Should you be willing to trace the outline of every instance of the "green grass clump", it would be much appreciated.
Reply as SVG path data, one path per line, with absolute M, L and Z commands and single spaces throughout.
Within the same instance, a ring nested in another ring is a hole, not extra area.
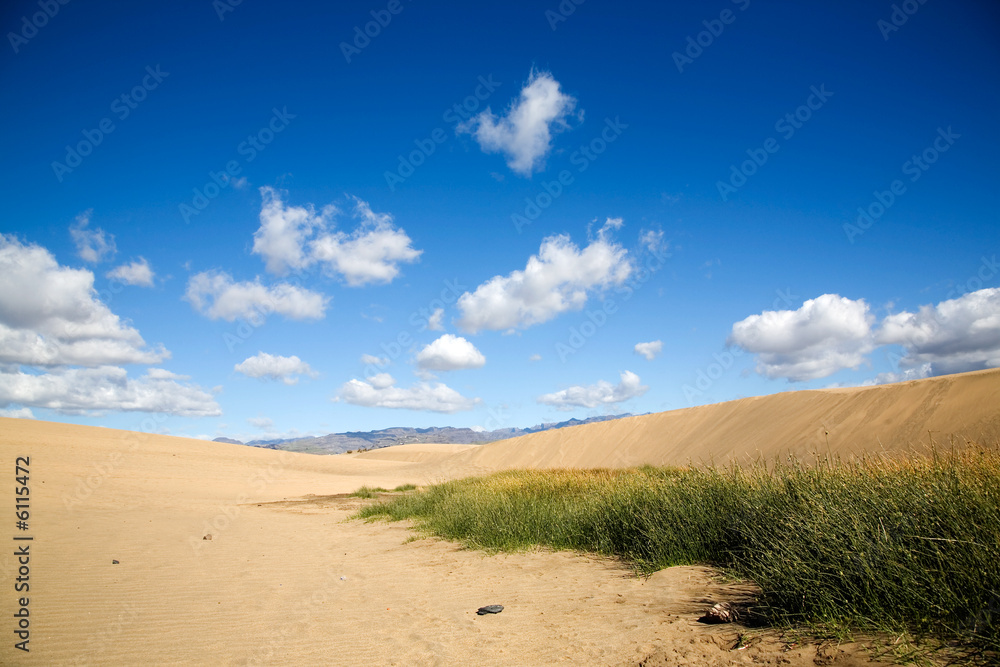
M 388 493 L 387 489 L 380 487 L 369 487 L 365 485 L 347 495 L 351 497 L 356 497 L 369 499 L 378 497 L 378 494 L 383 493 Z
M 761 588 L 760 602 L 772 621 L 814 624 L 831 628 L 902 632 L 934 637 L 983 654 L 1000 650 L 1000 453 L 971 447 L 961 452 L 902 460 L 878 458 L 804 466 L 795 461 L 748 467 L 679 469 L 646 467 L 623 470 L 510 471 L 448 482 L 368 506 L 359 513 L 360 518 L 415 519 L 418 529 L 488 551 L 516 550 L 536 546 L 594 552 L 621 557 L 643 573 L 678 564 L 708 564 L 755 583 Z
M 407 484 L 403 484 L 396 487 L 391 491 L 395 492 L 405 492 L 415 490 L 418 488 L 415 484 L 409 483 Z
M 419 487 L 413 484 L 401 484 L 390 491 L 382 487 L 373 487 L 363 486 L 353 492 L 346 494 L 350 497 L 356 497 L 368 499 L 375 498 L 383 493 L 404 492 L 415 490 Z

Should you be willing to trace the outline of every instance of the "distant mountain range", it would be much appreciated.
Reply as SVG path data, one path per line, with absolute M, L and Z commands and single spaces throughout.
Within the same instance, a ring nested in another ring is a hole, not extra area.
M 396 427 L 376 431 L 335 433 L 323 436 L 292 439 L 254 440 L 246 443 L 226 437 L 217 438 L 213 441 L 287 451 L 320 454 L 338 454 L 361 449 L 369 450 L 405 444 L 430 443 L 480 444 L 517 437 L 526 434 L 633 416 L 630 412 L 620 415 L 592 417 L 584 420 L 576 419 L 555 423 L 547 423 L 524 429 L 516 428 L 498 429 L 490 431 L 478 431 L 467 428 L 441 427 L 420 428 Z

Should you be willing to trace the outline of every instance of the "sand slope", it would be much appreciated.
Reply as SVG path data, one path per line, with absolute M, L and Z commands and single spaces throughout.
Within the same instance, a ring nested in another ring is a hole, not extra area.
M 1000 437 L 1000 369 L 991 370 L 873 387 L 791 392 L 549 431 L 484 445 L 447 460 L 446 468 L 469 473 L 509 468 L 596 467 L 624 467 L 644 464 L 663 465 L 685 465 L 690 462 L 723 464 L 762 457 L 769 460 L 788 454 L 812 461 L 814 453 L 848 456 L 875 451 L 901 452 L 913 448 L 925 448 L 931 436 L 938 445 L 947 447 L 951 439 L 996 442 Z
M 350 455 L 346 455 L 365 460 L 399 461 L 412 462 L 435 462 L 442 461 L 458 453 L 475 449 L 482 445 L 439 443 L 418 443 L 413 444 L 393 446 Z
M 536 553 L 488 556 L 436 540 L 411 541 L 406 525 L 345 522 L 361 501 L 340 495 L 364 485 L 392 488 L 403 483 L 425 484 L 472 472 L 515 466 L 585 466 L 677 463 L 714 456 L 717 462 L 759 452 L 769 457 L 787 448 L 804 454 L 820 446 L 819 429 L 829 429 L 831 449 L 845 454 L 882 444 L 895 449 L 923 441 L 929 428 L 936 439 L 996 437 L 1000 399 L 1000 372 L 991 371 L 878 388 L 787 394 L 566 429 L 478 447 L 422 445 L 350 456 L 321 456 L 30 420 L 0 419 L 0 499 L 9 513 L 0 536 L 9 546 L 1 551 L 0 665 L 329 665 L 532 665 L 815 664 L 869 664 L 856 648 L 808 647 L 786 651 L 772 638 L 743 651 L 731 651 L 740 628 L 700 626 L 695 619 L 711 602 L 746 593 L 717 583 L 704 568 L 671 568 L 642 581 L 611 561 L 564 553 Z M 30 456 L 30 515 L 27 532 L 14 526 L 14 460 Z M 16 595 L 12 588 L 20 566 L 14 554 L 14 536 L 30 536 L 30 591 Z M 29 598 L 31 653 L 14 650 L 15 614 L 20 594 Z M 480 617 L 474 611 L 487 603 L 507 606 L 501 615 Z

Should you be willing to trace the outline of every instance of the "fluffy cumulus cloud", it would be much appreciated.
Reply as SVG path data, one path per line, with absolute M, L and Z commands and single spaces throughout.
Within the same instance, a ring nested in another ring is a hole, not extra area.
M 629 371 L 625 371 L 620 374 L 620 380 L 617 385 L 613 385 L 609 382 L 602 380 L 593 385 L 585 386 L 581 385 L 569 387 L 560 391 L 540 396 L 537 400 L 540 403 L 553 406 L 563 410 L 571 410 L 578 407 L 591 408 L 602 406 L 610 406 L 644 395 L 650 387 L 642 385 L 639 376 Z
M 445 334 L 423 348 L 416 356 L 417 365 L 421 370 L 438 371 L 447 371 L 482 367 L 486 361 L 485 356 L 467 339 L 449 334 Z
M 395 386 L 395 379 L 387 373 L 380 373 L 363 381 L 354 379 L 344 384 L 334 400 L 367 407 L 377 407 L 448 413 L 452 413 L 471 409 L 481 402 L 480 398 L 471 399 L 463 396 L 453 389 L 442 383 L 433 383 L 421 382 L 409 388 L 400 388 Z
M 853 300 L 834 294 L 825 294 L 814 299 L 808 300 L 797 310 L 764 311 L 734 324 L 727 343 L 757 355 L 756 371 L 769 378 L 786 378 L 792 381 L 802 381 L 826 377 L 842 369 L 856 368 L 864 362 L 866 356 L 874 347 L 872 328 L 874 317 L 863 299 Z
M 32 417 L 31 408 L 44 408 L 66 413 L 118 411 L 146 411 L 191 416 L 220 415 L 220 408 L 211 395 L 164 369 L 154 368 L 138 379 L 129 377 L 122 364 L 156 364 L 171 356 L 161 345 L 151 350 L 137 330 L 124 322 L 97 298 L 92 271 L 62 267 L 44 247 L 23 243 L 13 237 L 0 235 L 0 407 L 7 415 Z
M 279 380 L 288 385 L 295 385 L 302 375 L 313 378 L 319 376 L 309 365 L 296 356 L 287 357 L 260 352 L 253 356 L 234 366 L 234 370 L 249 377 L 270 380 Z
M 662 350 L 662 341 L 657 340 L 655 341 L 637 343 L 634 347 L 635 353 L 640 355 L 651 362 Z
M 504 116 L 497 117 L 490 108 L 458 126 L 458 132 L 473 135 L 484 152 L 500 152 L 506 156 L 508 166 L 516 173 L 527 176 L 543 166 L 546 157 L 551 150 L 553 133 L 569 128 L 568 119 L 576 108 L 577 99 L 562 92 L 560 85 L 550 73 L 532 71 L 526 84 L 521 91 L 519 99 L 514 102 Z
M 113 235 L 107 234 L 100 228 L 90 229 L 89 227 L 92 210 L 88 210 L 77 217 L 74 223 L 70 228 L 70 234 L 76 246 L 78 254 L 84 261 L 91 263 L 98 263 L 113 256 L 116 252 L 116 247 Z
M 128 264 L 121 265 L 108 272 L 106 277 L 128 285 L 147 287 L 152 287 L 154 283 L 154 274 L 146 259 L 141 258 Z
M 335 221 L 342 211 L 331 204 L 318 211 L 310 205 L 305 207 L 285 205 L 278 191 L 265 186 L 261 191 L 263 201 L 260 216 L 260 226 L 254 235 L 253 251 L 264 259 L 267 272 L 280 276 L 319 264 L 327 274 L 341 277 L 349 286 L 360 286 L 372 283 L 389 283 L 399 274 L 399 263 L 409 263 L 417 260 L 422 252 L 413 248 L 411 240 L 404 230 L 395 226 L 391 215 L 374 212 L 367 202 L 354 198 L 350 213 L 358 226 L 351 232 L 335 229 Z
M 155 364 L 169 357 L 169 353 L 161 347 L 150 349 L 136 329 L 126 324 L 97 298 L 92 271 L 61 267 L 48 250 L 36 245 L 25 245 L 13 237 L 0 235 L 0 362 L 41 366 L 71 365 L 92 366 L 120 364 Z
M 277 313 L 294 320 L 315 320 L 323 318 L 329 299 L 323 295 L 288 283 L 281 283 L 271 286 L 262 285 L 258 279 L 252 282 L 236 282 L 227 273 L 219 271 L 209 271 L 196 274 L 190 278 L 184 298 L 199 312 L 211 319 L 221 319 L 232 321 L 238 318 L 250 319 Z
M 138 379 L 129 378 L 125 369 L 111 366 L 103 366 L 95 368 L 58 368 L 39 374 L 7 369 L 0 370 L 0 406 L 16 405 L 51 409 L 62 413 L 73 414 L 113 411 L 155 412 L 194 417 L 221 415 L 221 410 L 213 397 L 198 387 L 177 381 L 184 377 L 151 372 Z
M 472 333 L 482 330 L 503 330 L 527 327 L 547 321 L 564 312 L 583 308 L 591 291 L 625 283 L 633 269 L 626 250 L 610 240 L 603 232 L 581 251 L 566 235 L 549 237 L 542 241 L 539 253 L 530 257 L 524 270 L 516 270 L 506 276 L 497 276 L 479 286 L 473 293 L 463 293 L 456 303 L 462 314 L 458 322 L 459 327 Z
M 900 365 L 911 370 L 928 366 L 931 375 L 961 372 L 1000 366 L 1000 287 L 979 290 L 935 305 L 922 306 L 916 313 L 903 312 L 886 317 L 876 335 L 879 344 L 897 344 L 903 346 L 906 355 L 900 360 Z

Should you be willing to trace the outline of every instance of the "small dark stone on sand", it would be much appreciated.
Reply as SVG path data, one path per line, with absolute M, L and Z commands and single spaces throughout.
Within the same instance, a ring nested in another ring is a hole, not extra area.
M 119 561 L 117 560 L 112 560 L 112 564 L 119 564 Z
M 502 612 L 504 608 L 502 605 L 488 605 L 477 609 L 477 615 L 496 614 Z

